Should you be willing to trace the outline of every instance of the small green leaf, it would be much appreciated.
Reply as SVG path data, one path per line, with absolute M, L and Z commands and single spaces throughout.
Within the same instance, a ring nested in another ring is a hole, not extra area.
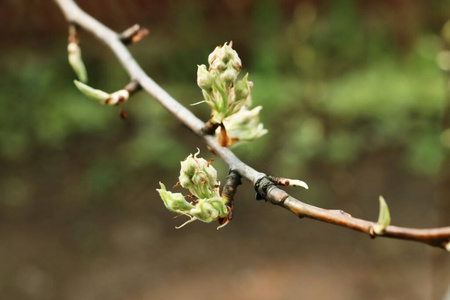
M 160 182 L 161 189 L 157 189 L 157 190 L 165 205 L 168 210 L 176 213 L 185 214 L 189 214 L 190 210 L 194 208 L 194 206 L 190 203 L 185 200 L 184 196 L 180 193 L 173 193 L 169 191 L 167 191 L 165 186 L 164 184 Z
M 381 195 L 379 198 L 380 206 L 380 210 L 378 219 L 377 223 L 373 226 L 373 232 L 378 235 L 382 235 L 386 229 L 390 224 L 391 221 L 389 209 L 387 204 L 385 200 Z

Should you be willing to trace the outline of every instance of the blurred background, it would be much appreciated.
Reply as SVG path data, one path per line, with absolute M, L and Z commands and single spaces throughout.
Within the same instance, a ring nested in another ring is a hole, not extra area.
M 450 256 L 442 250 L 416 243 L 378 238 L 373 240 L 360 233 L 307 219 L 300 220 L 283 209 L 256 200 L 252 186 L 246 181 L 238 189 L 233 222 L 216 232 L 216 224 L 193 223 L 179 230 L 173 228 L 186 220 L 167 211 L 155 190 L 160 180 L 170 187 L 178 180 L 179 162 L 199 146 L 205 159 L 213 158 L 198 138 L 179 123 L 146 94 L 139 93 L 121 107 L 104 107 L 78 93 L 72 82 L 75 76 L 67 62 L 67 25 L 54 1 L 4 0 L 0 2 L 0 292 L 3 299 L 33 300 L 80 299 L 87 300 L 212 299 L 450 299 Z M 292 195 L 308 203 L 329 209 L 340 208 L 357 217 L 376 221 L 378 214 L 378 196 L 383 194 L 389 205 L 394 226 L 427 227 L 449 225 L 450 165 L 446 159 L 450 145 L 450 133 L 446 131 L 447 76 L 439 67 L 450 69 L 441 38 L 443 25 L 450 17 L 450 2 L 443 0 L 430 1 L 282 0 L 160 1 L 124 0 L 79 0 L 80 7 L 119 33 L 137 22 L 150 30 L 150 35 L 129 49 L 149 75 L 185 106 L 203 100 L 196 82 L 197 64 L 207 64 L 207 56 L 217 46 L 231 39 L 253 84 L 253 105 L 262 105 L 261 119 L 269 133 L 258 141 L 233 149 L 241 159 L 263 173 L 306 180 L 311 190 L 289 190 Z M 108 49 L 85 32 L 80 32 L 81 46 L 91 86 L 112 92 L 126 85 L 130 79 Z M 210 114 L 205 104 L 192 107 L 193 112 L 206 121 Z M 214 163 L 223 181 L 228 171 L 226 165 L 217 158 Z M 119 118 L 120 109 L 125 109 L 129 119 Z

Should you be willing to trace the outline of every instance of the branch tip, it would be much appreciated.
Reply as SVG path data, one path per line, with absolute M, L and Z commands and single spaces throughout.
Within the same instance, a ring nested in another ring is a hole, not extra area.
M 149 34 L 149 30 L 147 28 L 141 27 L 139 24 L 135 24 L 121 33 L 120 35 L 119 33 L 119 39 L 126 45 L 132 44 L 136 43 L 140 41 L 146 36 Z
M 78 44 L 79 43 L 78 36 L 78 30 L 79 26 L 75 23 L 73 22 L 69 22 L 68 27 L 68 41 L 69 43 L 74 42 Z
M 278 177 L 268 176 L 268 179 L 272 181 L 274 184 L 278 185 L 285 186 L 302 187 L 306 189 L 310 189 L 309 188 L 306 182 L 299 180 L 295 179 L 291 179 L 280 177 Z
M 74 24 L 69 24 L 68 29 L 69 32 L 68 37 L 68 44 L 67 48 L 68 52 L 68 59 L 69 63 L 80 81 L 86 83 L 88 80 L 86 68 L 82 59 L 81 49 L 79 45 L 79 41 L 77 33 L 77 26 Z
M 138 90 L 139 92 L 142 88 L 140 84 L 137 80 L 134 79 L 129 82 L 123 89 L 124 90 L 128 91 L 128 92 L 130 96 L 137 92 Z
M 449 252 L 450 252 L 450 240 L 446 242 L 445 245 L 445 250 Z
M 88 97 L 93 99 L 104 105 L 110 105 L 108 106 L 118 105 L 128 100 L 130 95 L 130 93 L 128 90 L 124 89 L 119 90 L 113 93 L 109 94 L 101 90 L 93 88 L 85 84 L 80 81 L 74 80 L 76 86 L 82 93 Z

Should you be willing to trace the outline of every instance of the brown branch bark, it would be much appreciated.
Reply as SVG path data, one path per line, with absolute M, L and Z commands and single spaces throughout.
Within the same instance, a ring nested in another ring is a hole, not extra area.
M 61 9 L 67 21 L 76 24 L 81 28 L 90 33 L 105 44 L 117 57 L 120 62 L 132 79 L 139 83 L 142 88 L 155 99 L 181 122 L 202 138 L 211 151 L 225 161 L 231 170 L 253 183 L 259 196 L 271 203 L 287 209 L 300 217 L 306 217 L 360 231 L 370 235 L 370 228 L 376 223 L 355 218 L 340 210 L 327 210 L 307 204 L 288 195 L 285 191 L 278 188 L 273 182 L 261 184 L 267 176 L 244 163 L 227 148 L 221 147 L 214 136 L 205 134 L 202 130 L 206 124 L 196 117 L 193 113 L 178 102 L 148 76 L 137 63 L 121 40 L 121 35 L 113 31 L 80 9 L 73 0 L 55 0 Z M 386 237 L 416 241 L 450 250 L 449 244 L 450 240 L 450 227 L 426 229 L 418 229 L 388 226 L 382 236 Z

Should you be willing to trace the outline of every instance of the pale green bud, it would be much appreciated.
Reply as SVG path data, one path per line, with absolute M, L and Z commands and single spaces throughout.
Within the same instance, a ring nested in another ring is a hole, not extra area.
M 221 224 L 218 229 L 226 225 L 229 221 L 228 217 L 230 213 L 229 208 L 226 204 L 228 200 L 220 196 L 219 191 L 219 183 L 217 179 L 217 173 L 210 163 L 202 158 L 198 158 L 199 151 L 194 155 L 190 154 L 185 160 L 181 162 L 180 183 L 183 187 L 188 188 L 192 195 L 196 196 L 198 199 L 190 203 L 185 198 L 181 193 L 172 193 L 166 190 L 164 184 L 160 183 L 161 189 L 157 190 L 167 209 L 173 212 L 188 216 L 190 219 L 180 226 L 176 227 L 178 229 L 193 221 L 198 220 L 208 223 L 219 219 Z
M 228 217 L 229 209 L 227 205 L 226 206 L 227 200 L 221 197 L 220 198 L 216 198 L 208 199 L 207 200 L 211 205 L 217 212 L 219 217 L 223 218 Z
M 181 225 L 175 228 L 179 229 L 187 224 L 197 220 L 207 223 L 217 220 L 219 218 L 227 218 L 229 213 L 229 209 L 226 205 L 224 200 L 218 196 L 217 198 L 205 199 L 200 199 L 196 201 L 195 207 L 190 210 L 189 214 L 186 215 L 190 217 L 190 219 Z M 216 228 L 219 229 L 226 225 L 228 221 Z
M 88 97 L 98 101 L 103 104 L 109 97 L 109 94 L 101 90 L 97 89 L 95 89 L 79 81 L 75 80 L 74 79 L 74 83 L 79 90 L 85 95 Z
M 244 141 L 251 141 L 256 139 L 264 135 L 268 132 L 263 126 L 259 119 L 259 113 L 263 107 L 259 106 L 251 110 L 244 107 L 236 113 L 223 120 L 223 123 L 225 127 L 232 144 L 237 142 Z
M 198 66 L 197 77 L 197 83 L 200 88 L 207 91 L 211 90 L 213 82 L 213 76 L 210 74 L 205 65 L 200 65 Z
M 220 217 L 224 218 L 228 216 L 228 208 L 225 203 L 223 199 L 219 197 L 215 198 L 207 199 L 199 199 L 196 204 L 195 208 L 191 209 L 190 214 L 193 217 L 203 222 L 209 223 L 215 220 Z
M 98 89 L 95 89 L 79 81 L 74 80 L 76 87 L 84 94 L 88 97 L 93 99 L 104 105 L 118 105 L 128 100 L 129 96 L 129 91 L 123 89 L 110 94 Z
M 223 56 L 221 59 L 225 62 L 232 61 L 238 59 L 240 60 L 238 56 L 236 51 L 233 49 L 232 48 L 232 42 L 229 43 L 231 44 L 227 44 L 225 43 L 223 47 Z
M 81 82 L 87 82 L 88 78 L 87 77 L 87 73 L 86 68 L 82 59 L 81 50 L 78 44 L 79 43 L 71 42 L 68 45 L 68 57 L 69 63 L 72 67 L 76 74 L 78 78 Z
M 227 69 L 227 65 L 221 60 L 217 59 L 213 61 L 211 65 L 210 63 L 210 68 L 212 73 L 217 73 L 219 74 L 223 72 Z
M 208 58 L 208 62 L 210 66 L 215 62 L 213 61 L 216 61 L 218 54 L 218 52 L 223 51 L 222 48 L 222 46 L 217 46 L 212 53 L 209 54 Z
M 233 49 L 232 48 L 232 43 L 229 44 L 231 45 L 225 45 L 224 48 L 224 61 L 229 61 L 229 64 L 239 73 L 242 68 L 242 65 L 241 60 L 238 55 L 237 52 Z
M 232 47 L 232 43 L 228 44 L 226 43 L 222 46 L 216 47 L 214 51 L 209 55 L 208 60 L 211 70 L 221 73 L 230 68 L 234 69 L 238 74 L 242 68 L 242 64 L 240 59 L 236 51 Z
M 230 66 L 228 66 L 228 68 L 222 73 L 221 73 L 219 77 L 221 82 L 223 82 L 225 87 L 229 88 L 230 87 L 231 87 L 236 80 L 238 75 L 238 73 L 235 69 Z
M 198 66 L 197 77 L 197 82 L 202 91 L 205 101 L 212 108 L 211 121 L 217 124 L 221 124 L 224 119 L 239 111 L 242 107 L 251 105 L 251 100 L 250 91 L 253 85 L 248 79 L 248 74 L 241 80 L 236 82 L 242 67 L 240 59 L 236 51 L 232 49 L 232 43 L 228 44 L 226 42 L 223 46 L 219 46 L 209 55 L 208 60 L 210 67 L 208 70 L 204 65 Z
M 118 105 L 128 100 L 129 96 L 129 91 L 123 89 L 109 95 L 109 97 L 103 104 L 112 106 L 114 105 Z
M 213 206 L 210 202 L 204 199 L 200 199 L 195 206 L 195 208 L 191 209 L 190 214 L 190 215 L 199 220 L 206 223 L 209 223 L 215 220 L 219 217 L 219 213 Z
M 181 162 L 181 167 L 179 179 L 181 186 L 188 189 L 192 194 L 201 199 L 213 198 L 219 196 L 219 182 L 217 178 L 217 172 L 213 166 L 203 158 L 197 158 L 199 151 L 194 155 L 190 154 L 185 160 Z
M 370 230 L 372 234 L 381 235 L 385 232 L 386 228 L 389 226 L 391 221 L 389 209 L 387 204 L 385 200 L 381 195 L 379 199 L 380 208 L 378 220 L 377 222 Z
M 215 61 L 221 61 L 224 55 L 224 49 L 223 47 L 228 43 L 225 43 L 224 46 L 221 45 L 216 47 L 212 53 L 208 56 L 208 62 L 211 67 Z
M 164 204 L 168 210 L 176 213 L 185 214 L 189 214 L 190 210 L 194 208 L 194 206 L 190 203 L 185 200 L 184 196 L 180 193 L 173 193 L 169 191 L 167 191 L 165 186 L 164 184 L 160 182 L 161 189 L 157 189 L 158 192 L 164 203 Z

